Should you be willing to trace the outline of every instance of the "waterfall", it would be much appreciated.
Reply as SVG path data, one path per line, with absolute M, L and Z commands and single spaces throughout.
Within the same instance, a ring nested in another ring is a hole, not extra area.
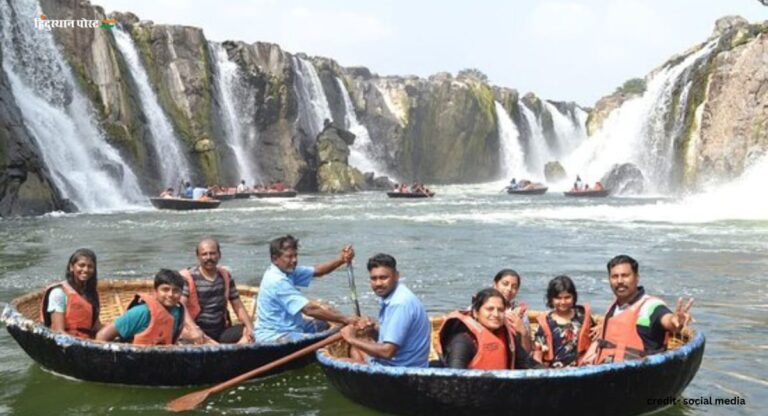
M 86 97 L 79 89 L 73 75 L 58 50 L 51 32 L 35 28 L 33 20 L 43 13 L 35 0 L 20 0 L 12 2 L 0 2 L 0 25 L 2 32 L 3 69 L 8 77 L 13 95 L 20 110 L 26 126 L 36 143 L 45 164 L 51 172 L 52 180 L 63 196 L 71 201 L 82 211 L 90 212 L 123 209 L 144 199 L 136 177 L 114 148 L 108 145 L 104 136 L 97 126 L 93 116 L 94 111 Z
M 548 162 L 555 159 L 551 154 L 545 138 L 542 125 L 539 119 L 532 110 L 527 107 L 521 100 L 518 103 L 529 126 L 530 134 L 526 155 L 526 164 L 529 172 L 536 178 L 542 178 L 544 173 L 544 165 Z
M 677 163 L 675 155 L 677 142 L 684 130 L 685 110 L 688 96 L 689 80 L 693 68 L 712 51 L 716 43 L 712 42 L 688 56 L 676 65 L 665 66 L 647 79 L 646 90 L 642 96 L 628 100 L 612 112 L 604 121 L 601 129 L 590 138 L 582 143 L 565 161 L 564 165 L 567 171 L 574 175 L 580 172 L 585 182 L 592 182 L 600 179 L 615 163 L 634 163 L 641 169 L 648 181 L 648 188 L 654 192 L 666 192 L 670 190 L 673 170 Z M 676 115 L 671 127 L 666 121 L 671 111 Z M 678 101 L 674 99 L 675 90 L 682 86 Z
M 327 99 L 321 82 L 313 64 L 305 59 L 296 56 L 292 57 L 294 71 L 297 77 L 294 87 L 299 99 L 300 124 L 314 143 L 316 137 L 323 129 L 324 119 L 333 120 L 329 107 Z
M 239 178 L 245 180 L 247 184 L 254 184 L 262 178 L 254 162 L 255 151 L 259 138 L 259 133 L 254 118 L 256 111 L 255 98 L 253 92 L 241 77 L 240 71 L 236 63 L 230 60 L 226 50 L 218 42 L 208 42 L 215 55 L 215 81 L 219 91 L 222 114 L 221 115 L 226 135 L 226 141 L 235 156 Z
M 584 127 L 586 123 L 575 114 L 571 116 L 563 114 L 557 107 L 548 101 L 543 100 L 545 109 L 550 113 L 552 118 L 554 131 L 557 138 L 557 151 L 554 155 L 558 160 L 562 157 L 571 153 L 577 146 L 583 142 L 586 137 L 586 133 Z M 585 113 L 581 110 L 581 114 L 585 117 Z
M 356 139 L 350 149 L 349 164 L 362 172 L 374 172 L 375 176 L 380 176 L 385 173 L 379 166 L 372 156 L 374 148 L 370 138 L 370 134 L 365 126 L 359 123 L 349 94 L 341 78 L 335 77 L 343 98 L 345 109 L 345 129 L 350 131 L 356 135 Z
M 137 88 L 142 107 L 152 138 L 150 142 L 160 169 L 162 183 L 167 187 L 177 185 L 183 180 L 191 180 L 191 171 L 170 121 L 164 112 L 150 84 L 148 76 L 143 66 L 131 36 L 120 28 L 111 29 L 116 43 L 128 66 Z
M 498 134 L 500 142 L 501 155 L 500 159 L 502 180 L 508 180 L 513 177 L 518 178 L 527 178 L 531 176 L 527 171 L 525 164 L 525 156 L 521 145 L 519 141 L 519 131 L 511 118 L 502 105 L 498 101 L 494 101 L 496 114 L 498 122 Z

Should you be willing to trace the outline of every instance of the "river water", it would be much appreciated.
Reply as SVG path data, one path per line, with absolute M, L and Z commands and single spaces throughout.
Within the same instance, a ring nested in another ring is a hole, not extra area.
M 436 197 L 428 200 L 388 200 L 381 192 L 332 196 L 305 195 L 291 200 L 235 200 L 209 212 L 165 212 L 148 209 L 106 214 L 50 215 L 36 218 L 0 220 L 0 303 L 62 278 L 67 258 L 78 247 L 91 247 L 97 252 L 100 279 L 148 278 L 161 267 L 179 268 L 194 264 L 195 243 L 206 235 L 220 239 L 224 264 L 230 267 L 237 283 L 257 285 L 268 263 L 268 240 L 289 233 L 301 239 L 300 264 L 310 265 L 336 256 L 343 244 L 352 243 L 356 251 L 355 267 L 362 311 L 376 317 L 377 301 L 367 285 L 365 259 L 380 251 L 396 256 L 403 280 L 423 301 L 432 316 L 469 304 L 470 295 L 488 284 L 497 270 L 511 266 L 524 276 L 519 297 L 541 310 L 547 281 L 558 274 L 567 274 L 575 280 L 581 301 L 589 301 L 597 311 L 603 311 L 612 298 L 604 265 L 615 254 L 628 253 L 640 261 L 641 284 L 673 305 L 678 295 L 695 296 L 695 326 L 707 335 L 707 347 L 701 368 L 683 397 L 742 398 L 746 406 L 679 406 L 663 411 L 663 415 L 759 415 L 768 404 L 768 366 L 764 357 L 768 347 L 768 293 L 765 286 L 768 267 L 768 213 L 744 216 L 723 212 L 705 199 L 681 201 L 650 197 L 572 200 L 555 191 L 540 197 L 509 196 L 499 192 L 501 184 L 440 186 Z M 191 389 L 126 387 L 69 380 L 46 372 L 28 358 L 6 331 L 0 331 L 0 414 L 30 415 L 163 414 L 165 403 Z M 209 398 L 200 411 L 208 414 L 329 415 L 378 414 L 348 401 L 328 384 L 317 364 L 301 370 L 280 374 Z M 317 281 L 304 292 L 352 313 L 346 276 L 343 269 Z

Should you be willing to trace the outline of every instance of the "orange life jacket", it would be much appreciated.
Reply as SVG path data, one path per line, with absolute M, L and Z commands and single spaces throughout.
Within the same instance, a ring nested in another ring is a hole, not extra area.
M 176 338 L 174 331 L 174 317 L 169 311 L 152 296 L 137 294 L 128 309 L 143 303 L 147 305 L 150 315 L 150 321 L 148 327 L 143 331 L 135 335 L 133 339 L 133 344 L 140 345 L 169 345 L 174 343 Z
M 612 362 L 623 362 L 627 352 L 635 356 L 640 357 L 645 355 L 644 343 L 637 331 L 636 325 L 641 309 L 646 302 L 655 298 L 647 294 L 626 309 L 617 316 L 613 316 L 605 319 L 602 338 L 599 342 L 599 350 L 596 363 L 604 363 L 606 359 L 612 358 Z M 615 308 L 616 302 L 615 300 L 609 308 L 608 312 Z
M 577 362 L 589 347 L 591 342 L 590 338 L 591 320 L 591 309 L 589 304 L 584 304 L 584 320 L 578 336 L 577 348 L 578 356 Z M 550 313 L 540 313 L 537 317 L 537 321 L 545 336 L 548 348 L 546 352 L 544 352 L 543 359 L 546 364 L 550 364 L 554 359 L 553 335 L 547 319 Z
M 497 370 L 514 368 L 514 360 L 510 359 L 510 351 L 514 351 L 514 341 L 510 339 L 506 339 L 506 331 L 502 329 L 499 335 L 490 331 L 470 316 L 468 312 L 454 311 L 444 321 L 439 331 L 439 341 L 436 347 L 438 354 L 442 356 L 442 340 L 444 335 L 448 335 L 447 330 L 453 326 L 452 321 L 457 320 L 463 323 L 473 336 L 475 342 L 478 350 L 468 366 L 469 369 Z
M 184 269 L 179 271 L 184 278 L 189 289 L 189 295 L 187 300 L 186 307 L 192 319 L 196 319 L 201 310 L 195 282 L 190 270 L 191 269 Z M 224 289 L 225 309 L 229 298 L 231 275 L 227 269 L 223 267 L 217 267 L 217 272 L 221 275 L 224 280 Z M 231 324 L 228 313 L 226 315 L 227 327 Z
M 95 334 L 93 330 L 97 318 L 94 314 L 93 307 L 90 303 L 65 281 L 48 286 L 46 289 L 41 306 L 40 313 L 40 319 L 46 326 L 50 327 L 51 323 L 50 313 L 47 310 L 47 305 L 50 293 L 55 287 L 61 287 L 67 296 L 67 300 L 66 309 L 64 314 L 65 330 L 68 334 L 78 337 L 85 338 L 93 338 Z

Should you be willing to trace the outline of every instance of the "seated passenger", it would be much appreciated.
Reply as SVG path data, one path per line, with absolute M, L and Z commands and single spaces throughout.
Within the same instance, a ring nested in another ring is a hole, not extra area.
M 173 198 L 174 196 L 174 189 L 169 187 L 170 188 L 166 188 L 160 195 L 161 198 Z
M 151 296 L 136 294 L 127 311 L 110 324 L 101 329 L 96 336 L 97 341 L 113 341 L 119 336 L 122 341 L 129 342 L 138 345 L 169 345 L 175 343 L 183 327 L 184 312 L 180 302 L 184 281 L 183 277 L 176 271 L 165 269 L 161 269 L 154 277 L 154 292 Z
M 505 312 L 505 322 L 508 329 L 513 333 L 524 350 L 531 353 L 532 347 L 530 323 L 527 312 L 528 306 L 525 302 L 521 302 L 516 299 L 518 293 L 521 285 L 521 277 L 515 270 L 509 269 L 502 269 L 493 277 L 493 287 L 502 294 L 507 304 L 507 308 Z
M 514 368 L 514 354 L 515 350 L 514 341 L 510 339 L 504 323 L 504 315 L 507 304 L 502 294 L 495 289 L 489 288 L 480 291 L 472 299 L 471 311 L 455 311 L 449 314 L 439 330 L 439 337 L 438 352 L 446 367 L 489 370 L 509 369 Z
M 65 280 L 50 286 L 46 289 L 40 308 L 41 321 L 53 331 L 66 333 L 80 338 L 92 338 L 101 327 L 99 319 L 100 306 L 97 288 L 98 281 L 96 256 L 94 252 L 88 249 L 77 249 L 69 259 L 65 274 Z
M 596 191 L 600 191 L 604 190 L 604 187 L 600 181 L 596 182 L 593 189 Z
M 548 307 L 552 309 L 549 313 L 540 313 L 537 318 L 539 326 L 535 336 L 533 358 L 548 367 L 557 368 L 578 365 L 590 345 L 590 330 L 595 325 L 592 319 L 589 304 L 577 305 L 577 292 L 573 282 L 568 276 L 562 275 L 556 277 L 549 282 L 546 297 Z

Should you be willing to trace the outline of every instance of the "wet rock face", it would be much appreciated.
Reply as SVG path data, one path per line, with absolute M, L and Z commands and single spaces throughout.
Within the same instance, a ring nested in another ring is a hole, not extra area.
M 644 189 L 644 176 L 638 167 L 630 163 L 616 164 L 602 177 L 601 181 L 604 187 L 609 190 L 615 195 L 628 194 L 641 194 Z
M 553 161 L 545 164 L 544 171 L 545 178 L 547 182 L 557 182 L 565 179 L 567 175 L 565 170 L 563 166 L 557 161 Z
M 318 136 L 316 144 L 317 162 L 317 191 L 327 193 L 340 193 L 361 190 L 365 189 L 365 179 L 362 173 L 348 165 L 349 147 L 354 141 L 355 137 L 352 133 L 329 124 Z

